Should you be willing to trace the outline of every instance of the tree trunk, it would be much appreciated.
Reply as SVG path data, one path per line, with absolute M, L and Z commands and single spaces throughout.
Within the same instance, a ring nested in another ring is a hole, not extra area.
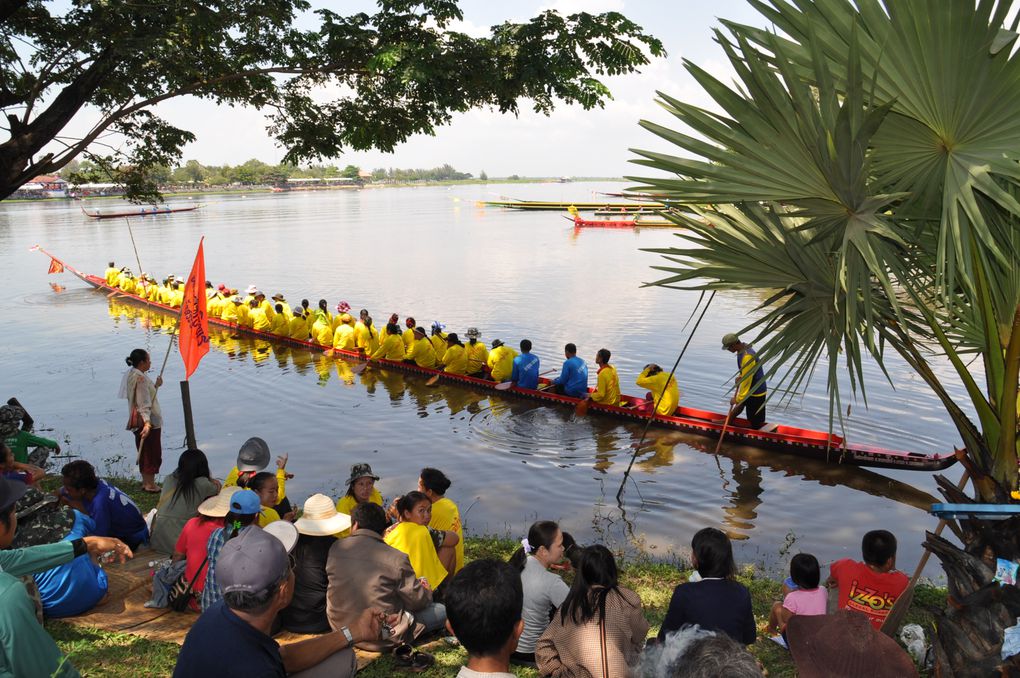
M 1020 614 L 1020 588 L 1013 586 L 1001 586 L 994 580 L 996 557 L 1014 561 L 1020 554 L 1020 516 L 1006 520 L 992 521 L 970 519 L 950 522 L 953 531 L 964 543 L 963 549 L 932 533 L 927 533 L 925 547 L 939 558 L 947 577 L 949 593 L 946 610 L 936 614 L 936 631 L 933 643 L 935 662 L 935 675 L 939 678 L 984 678 L 988 676 L 1020 676 L 1020 655 L 1003 662 L 1000 655 L 1005 628 L 1015 625 Z M 936 476 L 940 491 L 951 503 L 975 503 L 942 477 Z

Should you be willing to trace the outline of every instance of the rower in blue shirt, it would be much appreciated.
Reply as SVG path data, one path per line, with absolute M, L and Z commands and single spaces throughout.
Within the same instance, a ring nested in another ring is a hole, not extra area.
M 540 369 L 540 359 L 536 356 L 530 353 L 532 346 L 530 340 L 525 339 L 520 342 L 521 355 L 514 357 L 511 378 L 511 382 L 516 386 L 520 388 L 533 389 L 537 389 Z
M 577 356 L 576 346 L 572 343 L 567 343 L 564 349 L 566 359 L 563 364 L 560 376 L 552 381 L 557 394 L 580 398 L 586 396 L 588 392 L 588 371 L 585 362 Z

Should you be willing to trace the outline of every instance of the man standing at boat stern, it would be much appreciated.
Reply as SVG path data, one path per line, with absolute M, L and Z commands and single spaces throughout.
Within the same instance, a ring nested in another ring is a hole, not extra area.
M 577 356 L 576 346 L 572 343 L 567 343 L 564 349 L 565 358 L 560 375 L 553 382 L 557 394 L 578 398 L 588 396 L 588 371 L 585 362 Z
M 754 429 L 761 429 L 765 424 L 767 387 L 763 369 L 757 357 L 757 353 L 751 345 L 740 341 L 739 336 L 731 332 L 722 337 L 722 348 L 737 355 L 738 374 L 735 379 L 736 394 L 730 400 L 733 417 L 739 416 L 743 410 Z

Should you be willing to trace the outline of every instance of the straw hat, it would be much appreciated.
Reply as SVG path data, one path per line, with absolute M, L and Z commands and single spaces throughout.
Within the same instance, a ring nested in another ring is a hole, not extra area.
M 311 536 L 325 536 L 332 535 L 347 529 L 351 527 L 351 520 L 349 515 L 337 512 L 334 502 L 328 497 L 322 494 L 315 494 L 308 498 L 304 504 L 302 517 L 296 521 L 295 526 L 299 533 Z
M 200 514 L 210 517 L 224 517 L 230 511 L 230 500 L 233 494 L 242 489 L 236 486 L 224 486 L 217 495 L 208 498 L 199 505 L 197 509 Z

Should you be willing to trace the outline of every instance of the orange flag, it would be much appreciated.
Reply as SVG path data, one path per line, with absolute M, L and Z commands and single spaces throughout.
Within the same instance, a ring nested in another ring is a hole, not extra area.
M 55 259 L 51 259 L 51 263 L 48 270 L 48 274 L 60 273 L 64 272 L 64 267 L 60 262 Z
M 200 242 L 193 266 L 185 285 L 179 323 L 179 347 L 186 371 L 186 380 L 195 371 L 201 358 L 209 351 L 210 346 L 207 311 L 207 298 L 205 292 L 205 275 L 203 246 L 204 236 Z

